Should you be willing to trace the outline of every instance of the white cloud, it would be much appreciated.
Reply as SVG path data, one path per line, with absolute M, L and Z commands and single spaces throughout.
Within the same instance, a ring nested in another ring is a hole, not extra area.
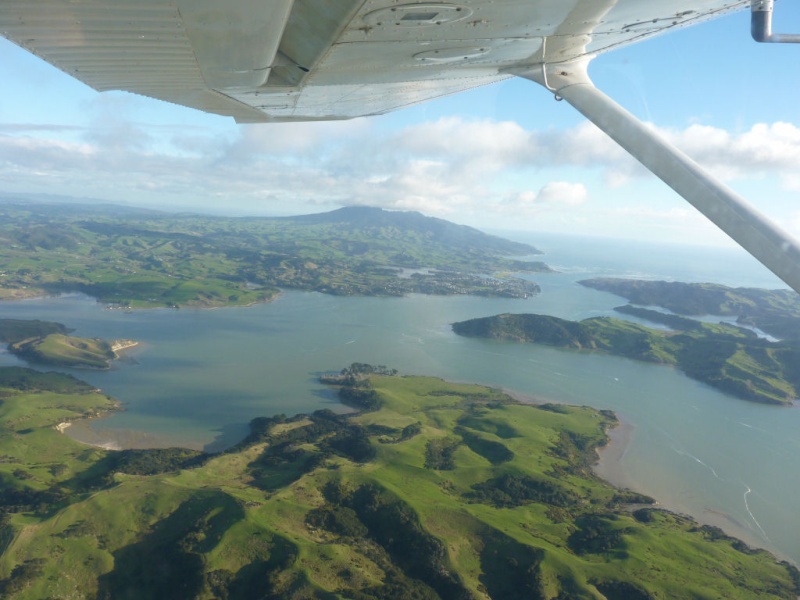
M 280 159 L 290 157 L 299 158 L 306 155 L 314 156 L 320 154 L 321 147 L 328 151 L 331 147 L 340 144 L 347 144 L 348 140 L 356 139 L 372 128 L 369 119 L 357 119 L 348 121 L 314 122 L 280 123 L 265 125 L 245 125 L 238 127 L 238 135 L 231 141 L 225 143 L 220 149 L 220 159 L 226 162 L 249 164 L 259 159 L 270 157 Z
M 588 197 L 588 192 L 583 184 L 559 181 L 555 181 L 547 184 L 540 190 L 538 200 L 542 202 L 555 203 L 559 203 L 571 206 L 577 206 L 585 203 Z
M 638 164 L 617 144 L 597 127 L 588 121 L 584 121 L 575 127 L 564 132 L 553 130 L 547 131 L 539 135 L 543 149 L 542 158 L 549 160 L 551 164 L 566 164 L 578 166 L 591 167 L 603 166 L 620 168 L 627 164 L 633 165 Z
M 783 176 L 783 181 L 784 187 L 787 191 L 796 192 L 800 192 L 800 174 L 788 173 Z
M 784 184 L 788 186 L 796 171 L 800 169 L 800 127 L 784 122 L 778 122 L 770 124 L 759 123 L 752 126 L 749 130 L 735 134 L 719 128 L 695 124 L 682 131 L 662 131 L 664 135 L 698 162 L 725 179 L 751 178 L 755 176 L 776 175 L 784 179 Z
M 468 121 L 455 117 L 449 117 L 434 122 L 415 125 L 404 129 L 395 136 L 395 140 L 401 150 L 408 153 L 446 158 L 453 163 L 468 167 L 476 173 L 495 170 L 504 166 L 525 163 L 536 150 L 534 136 L 514 122 L 476 121 Z
M 507 195 L 500 201 L 484 207 L 485 210 L 504 215 L 539 215 L 561 211 L 565 207 L 574 207 L 585 203 L 588 198 L 588 192 L 584 184 L 559 181 L 545 183 L 538 191 L 527 190 Z
M 660 208 L 653 203 L 621 213 L 612 198 L 632 198 L 645 170 L 592 124 L 584 123 L 564 131 L 552 129 L 528 131 L 515 122 L 475 121 L 452 117 L 392 130 L 380 119 L 361 119 L 343 122 L 237 126 L 217 131 L 198 126 L 181 129 L 164 125 L 147 125 L 137 118 L 135 106 L 111 103 L 98 112 L 99 116 L 81 131 L 71 127 L 63 136 L 58 125 L 0 128 L 0 180 L 14 189 L 35 188 L 28 191 L 77 194 L 165 206 L 177 205 L 242 213 L 293 214 L 356 204 L 418 210 L 428 214 L 476 223 L 499 216 L 509 222 L 517 212 L 568 216 L 591 197 L 603 197 L 607 201 L 590 203 L 597 227 L 605 220 L 626 219 L 642 223 L 676 223 L 694 213 Z M 800 129 L 792 123 L 760 124 L 738 134 L 696 123 L 680 131 L 661 131 L 699 161 L 728 177 L 759 182 L 768 175 L 787 189 L 800 192 Z

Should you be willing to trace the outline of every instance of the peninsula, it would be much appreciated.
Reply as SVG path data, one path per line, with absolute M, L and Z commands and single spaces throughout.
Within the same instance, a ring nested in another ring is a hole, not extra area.
M 59 323 L 35 320 L 0 319 L 0 342 L 7 344 L 9 352 L 30 363 L 57 367 L 78 368 L 109 369 L 111 361 L 119 358 L 118 351 L 135 346 L 136 342 L 132 340 L 118 340 L 110 342 L 95 338 L 85 338 L 68 335 L 72 331 Z
M 729 325 L 707 323 L 637 308 L 635 314 L 666 324 L 673 329 L 667 331 L 653 329 L 628 321 L 606 317 L 592 318 L 577 322 L 546 315 L 528 314 L 505 314 L 453 323 L 454 333 L 465 336 L 534 343 L 583 351 L 600 351 L 637 360 L 674 365 L 691 377 L 737 397 L 757 402 L 773 404 L 790 404 L 797 398 L 800 387 L 800 373 L 796 367 L 800 362 L 800 343 L 792 341 L 773 343 L 760 338 L 752 331 Z
M 282 218 L 234 218 L 173 214 L 107 205 L 49 205 L 0 203 L 0 300 L 78 290 L 108 304 L 125 308 L 234 306 L 270 301 L 283 289 L 306 290 L 338 295 L 401 296 L 410 293 L 475 295 L 524 298 L 539 292 L 537 284 L 513 274 L 550 271 L 544 263 L 527 259 L 539 253 L 536 248 L 414 212 L 388 211 L 376 208 L 352 207 L 321 214 Z
M 800 297 L 796 292 L 787 289 L 769 290 L 753 288 L 732 288 L 717 284 L 637 280 L 617 278 L 596 278 L 577 282 L 584 286 L 618 295 L 628 300 L 631 304 L 642 306 L 657 306 L 677 314 L 687 316 L 713 315 L 730 318 L 743 326 L 755 327 L 778 338 L 800 340 Z
M 797 598 L 800 588 L 797 568 L 688 518 L 658 509 L 650 498 L 611 487 L 593 475 L 590 467 L 616 418 L 610 413 L 583 407 L 520 404 L 498 390 L 422 377 L 401 377 L 389 369 L 357 364 L 328 379 L 344 399 L 362 409 L 340 417 L 327 410 L 289 418 L 282 416 L 254 419 L 249 437 L 226 453 L 212 456 L 179 448 L 113 452 L 83 446 L 57 432 L 55 424 L 108 405 L 108 398 L 64 375 L 0 369 L 0 453 L 2 457 L 0 595 L 11 600 L 53 597 L 242 598 L 530 600 L 562 598 L 583 599 Z

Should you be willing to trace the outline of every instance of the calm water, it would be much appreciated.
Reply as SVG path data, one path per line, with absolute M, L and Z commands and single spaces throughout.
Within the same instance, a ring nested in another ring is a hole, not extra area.
M 632 426 L 627 449 L 613 474 L 616 481 L 657 497 L 667 507 L 693 515 L 800 563 L 800 409 L 761 406 L 725 396 L 668 368 L 599 355 L 587 355 L 533 346 L 459 338 L 448 327 L 453 321 L 505 312 L 539 312 L 571 319 L 607 314 L 624 300 L 579 286 L 574 281 L 593 276 L 651 277 L 687 281 L 712 281 L 733 285 L 779 287 L 781 283 L 743 254 L 731 251 L 679 248 L 540 235 L 513 237 L 536 244 L 548 253 L 545 259 L 562 273 L 536 276 L 543 294 L 525 301 L 460 297 L 341 298 L 312 293 L 286 293 L 271 304 L 235 309 L 125 312 L 108 310 L 81 295 L 0 304 L 0 317 L 51 319 L 75 328 L 77 335 L 136 339 L 143 343 L 112 371 L 75 373 L 126 403 L 126 411 L 91 424 L 93 439 L 100 442 L 177 443 L 199 447 L 219 448 L 237 441 L 246 431 L 246 424 L 254 416 L 308 411 L 323 407 L 342 410 L 328 390 L 314 382 L 317 372 L 337 370 L 354 361 L 384 364 L 406 372 L 497 385 L 537 398 L 611 408 Z M 0 365 L 18 364 L 14 357 L 0 352 Z

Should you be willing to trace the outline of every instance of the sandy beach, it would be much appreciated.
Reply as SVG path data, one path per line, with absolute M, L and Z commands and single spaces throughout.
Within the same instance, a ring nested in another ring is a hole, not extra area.
M 755 532 L 751 526 L 742 522 L 725 512 L 708 508 L 697 511 L 685 512 L 679 497 L 666 497 L 662 494 L 656 495 L 649 491 L 646 486 L 634 480 L 626 470 L 624 464 L 625 456 L 635 435 L 635 427 L 630 423 L 620 419 L 619 424 L 608 432 L 609 442 L 598 450 L 598 461 L 593 469 L 596 474 L 616 487 L 630 490 L 655 497 L 657 507 L 677 513 L 687 514 L 701 524 L 717 527 L 727 534 L 743 541 L 751 547 L 766 549 L 782 560 L 794 561 L 780 553 Z
M 617 413 L 618 425 L 606 432 L 610 440 L 606 445 L 598 449 L 598 460 L 593 469 L 596 475 L 618 488 L 627 489 L 654 497 L 658 508 L 688 515 L 700 524 L 718 527 L 727 534 L 743 541 L 751 547 L 766 549 L 782 560 L 794 561 L 779 552 L 755 532 L 751 526 L 742 522 L 725 512 L 708 508 L 697 511 L 684 511 L 680 497 L 666 497 L 662 494 L 656 495 L 641 482 L 634 479 L 625 467 L 625 457 L 636 434 L 635 426 L 622 418 Z M 527 404 L 542 404 L 550 400 L 531 396 L 512 390 L 502 390 L 516 400 Z
M 196 450 L 203 450 L 203 444 L 178 444 L 166 438 L 145 432 L 123 429 L 93 429 L 92 424 L 96 419 L 81 419 L 66 423 L 61 423 L 56 427 L 61 433 L 78 442 L 88 445 L 114 451 L 129 449 L 165 448 L 178 446 Z
M 111 343 L 111 349 L 114 354 L 115 359 L 120 359 L 120 353 L 128 349 L 136 347 L 140 345 L 138 341 L 125 339 L 126 340 L 116 340 Z
M 609 442 L 598 450 L 598 460 L 593 469 L 596 474 L 616 487 L 634 489 L 629 480 L 621 463 L 628 449 L 634 430 L 633 425 L 620 419 L 618 425 L 607 432 Z

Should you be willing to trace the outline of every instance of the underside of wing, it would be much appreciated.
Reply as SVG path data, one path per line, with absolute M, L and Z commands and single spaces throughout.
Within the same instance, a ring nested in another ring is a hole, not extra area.
M 750 2 L 715 0 L 463 0 L 451 2 L 403 2 L 379 0 L 0 0 L 0 33 L 97 90 L 124 90 L 217 114 L 233 116 L 238 122 L 338 119 L 381 113 L 507 78 L 510 73 L 548 63 L 571 62 L 681 26 L 688 25 L 748 6 Z

